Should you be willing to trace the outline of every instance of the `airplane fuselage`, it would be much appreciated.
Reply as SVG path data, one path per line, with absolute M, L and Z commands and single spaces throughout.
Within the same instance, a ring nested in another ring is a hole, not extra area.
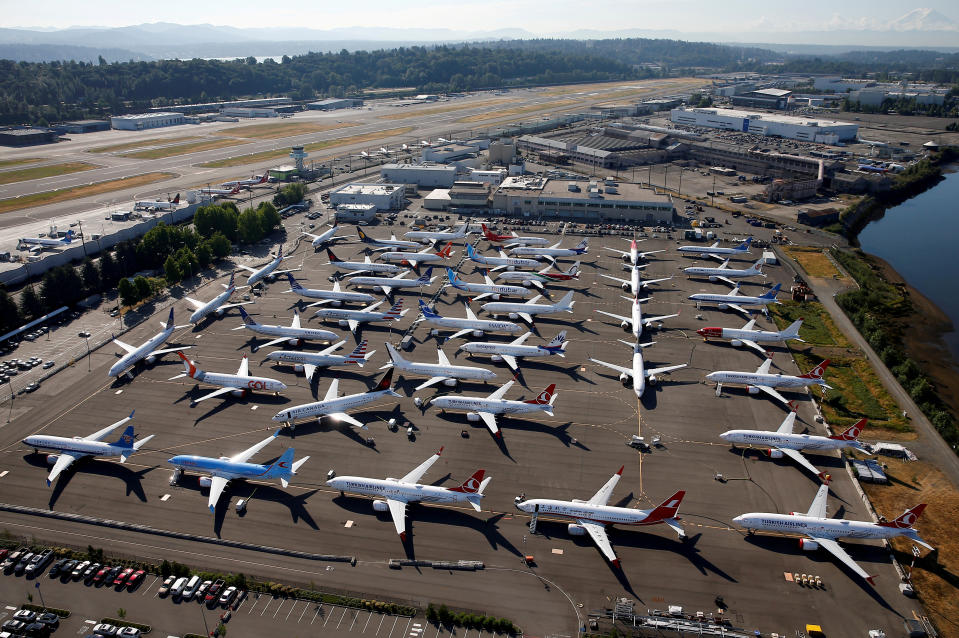
M 631 508 L 619 507 L 550 499 L 530 499 L 517 504 L 516 507 L 525 512 L 550 515 L 608 525 L 644 525 L 649 515 L 648 511 Z
M 278 422 L 291 422 L 303 418 L 320 417 L 327 414 L 343 412 L 370 404 L 391 393 L 387 390 L 359 393 L 325 401 L 320 401 L 292 407 L 277 413 L 271 420 Z
M 314 315 L 324 319 L 343 320 L 345 321 L 352 320 L 360 322 L 367 322 L 398 319 L 398 317 L 388 316 L 386 312 L 374 312 L 361 310 L 357 310 L 328 308 L 324 308 L 317 311 Z
M 492 314 L 514 314 L 523 313 L 531 315 L 545 315 L 554 314 L 567 311 L 567 308 L 557 306 L 550 304 L 536 304 L 505 302 L 490 302 L 483 304 L 482 309 L 486 312 Z
M 380 254 L 379 258 L 387 262 L 393 262 L 406 263 L 415 261 L 417 263 L 432 263 L 442 261 L 448 258 L 444 256 L 429 252 L 425 253 L 400 251 L 388 251 Z
M 475 254 L 470 259 L 475 262 L 485 265 L 494 266 L 503 266 L 519 268 L 533 268 L 541 266 L 540 262 L 534 259 L 528 259 L 509 257 L 494 257 L 482 256 Z
M 431 285 L 432 281 L 421 281 L 418 279 L 414 279 L 364 276 L 358 276 L 350 278 L 348 285 L 378 287 L 401 288 L 410 288 L 423 287 Z
M 130 452 L 131 448 L 98 441 L 88 441 L 79 437 L 75 438 L 46 435 L 31 435 L 22 440 L 24 445 L 37 449 L 44 449 L 62 452 L 92 456 L 112 457 L 121 455 Z
M 737 524 L 748 529 L 808 535 L 814 537 L 872 539 L 887 539 L 902 535 L 903 529 L 881 526 L 874 523 L 841 519 L 820 518 L 802 515 L 763 513 L 747 513 L 733 519 Z
M 754 296 L 719 294 L 699 293 L 688 296 L 689 299 L 699 302 L 706 302 L 722 304 L 734 304 L 742 306 L 751 305 L 759 305 L 764 306 L 770 304 L 777 303 L 776 298 L 766 298 Z
M 717 277 L 721 276 L 729 279 L 744 278 L 755 276 L 761 276 L 762 272 L 754 268 L 742 269 L 716 268 L 702 267 L 688 267 L 684 269 L 684 273 L 691 276 Z
M 394 361 L 393 365 L 399 371 L 405 374 L 411 374 L 427 376 L 443 376 L 457 379 L 489 381 L 497 376 L 494 371 L 471 366 L 459 366 L 423 363 L 406 361 L 400 362 Z
M 325 290 L 304 288 L 292 289 L 294 293 L 304 298 L 321 299 L 336 301 L 371 303 L 375 301 L 375 297 L 369 294 L 357 292 Z
M 491 320 L 458 318 L 442 317 L 427 317 L 423 322 L 436 327 L 454 329 L 458 330 L 463 329 L 475 330 L 485 332 L 503 332 L 512 334 L 523 331 L 522 326 L 509 322 Z
M 282 260 L 281 258 L 276 258 L 249 276 L 247 280 L 247 285 L 252 287 L 257 283 L 266 278 L 278 267 Z
M 219 373 L 214 373 L 198 370 L 192 378 L 199 382 L 224 387 L 236 388 L 240 390 L 278 392 L 288 389 L 286 385 L 280 381 L 264 377 L 248 376 Z
M 478 283 L 469 283 L 458 280 L 454 288 L 467 292 L 493 294 L 498 295 L 526 297 L 529 295 L 529 290 L 521 286 L 515 286 Z
M 731 430 L 718 435 L 724 440 L 731 443 L 798 450 L 835 450 L 849 447 L 858 448 L 860 444 L 856 440 L 833 439 L 827 437 L 815 435 L 748 430 Z
M 542 346 L 520 345 L 513 345 L 505 343 L 489 342 L 468 342 L 461 345 L 460 349 L 473 354 L 496 355 L 504 355 L 518 357 L 543 357 L 558 354 L 562 354 L 563 350 L 558 348 L 554 350 Z
M 577 256 L 587 253 L 586 249 L 553 248 L 539 247 L 517 247 L 510 250 L 510 254 L 516 256 L 539 256 L 562 257 L 568 257 Z
M 215 297 L 205 305 L 195 311 L 190 317 L 188 322 L 195 325 L 208 315 L 214 312 L 230 298 L 235 289 L 231 287 Z
M 180 469 L 201 471 L 217 477 L 229 479 L 252 479 L 261 477 L 267 473 L 271 466 L 251 463 L 231 461 L 227 459 L 220 459 L 209 457 L 190 455 L 179 455 L 168 460 L 169 463 Z
M 345 270 L 360 271 L 366 271 L 395 274 L 399 273 L 404 269 L 393 264 L 383 263 L 373 263 L 342 261 L 332 261 L 331 264 L 337 268 Z
M 745 254 L 749 252 L 748 248 L 711 247 L 701 246 L 689 245 L 679 247 L 677 250 L 682 253 L 698 254 L 717 255 L 734 255 Z
M 445 232 L 439 231 L 435 232 L 429 231 L 411 231 L 404 233 L 404 236 L 412 240 L 431 241 L 449 241 L 461 239 L 466 237 L 468 233 L 459 231 L 453 232 Z
M 732 371 L 717 371 L 706 375 L 706 379 L 713 382 L 739 384 L 749 386 L 764 386 L 776 388 L 798 388 L 825 384 L 824 380 L 820 379 L 778 374 L 766 374 Z
M 268 354 L 264 359 L 284 363 L 291 363 L 297 365 L 309 364 L 319 367 L 329 367 L 350 364 L 356 361 L 347 355 L 323 355 L 316 353 L 293 351 L 275 351 Z
M 387 499 L 397 500 L 403 502 L 450 503 L 466 501 L 467 493 L 454 492 L 444 487 L 400 482 L 394 479 L 377 479 L 354 476 L 339 476 L 327 481 L 327 485 L 340 491 Z
M 553 408 L 547 404 L 533 404 L 522 401 L 492 399 L 449 396 L 440 396 L 430 400 L 430 405 L 445 410 L 459 410 L 471 412 L 486 412 L 494 414 L 519 414 L 537 412 L 547 412 Z
M 274 337 L 286 337 L 292 340 L 304 340 L 335 341 L 339 337 L 334 333 L 326 330 L 309 328 L 297 328 L 286 326 L 259 324 L 253 325 L 243 324 L 244 327 L 258 334 Z
M 115 364 L 108 371 L 109 376 L 116 377 L 122 374 L 131 367 L 143 359 L 160 345 L 167 341 L 174 330 L 174 326 L 169 326 L 133 351 L 126 354 Z
M 782 333 L 777 331 L 752 330 L 723 328 L 709 328 L 698 329 L 698 333 L 707 338 L 720 338 L 734 340 L 750 340 L 758 343 L 779 342 L 785 341 Z

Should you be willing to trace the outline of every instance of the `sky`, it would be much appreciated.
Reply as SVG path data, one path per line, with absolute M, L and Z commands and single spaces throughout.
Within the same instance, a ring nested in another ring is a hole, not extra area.
M 71 26 L 124 26 L 147 22 L 204 23 L 242 27 L 309 27 L 319 29 L 362 26 L 413 28 L 447 28 L 459 30 L 490 30 L 516 26 L 540 35 L 582 29 L 611 30 L 632 28 L 640 29 L 730 33 L 779 31 L 828 30 L 840 28 L 883 28 L 914 7 L 893 0 L 806 0 L 790 3 L 753 0 L 617 0 L 481 0 L 365 0 L 358 2 L 319 0 L 290 0 L 279 3 L 265 3 L 260 0 L 165 0 L 159 3 L 112 0 L 36 0 L 4 4 L 4 26 L 59 28 Z M 950 21 L 959 21 L 959 9 L 954 0 L 923 0 L 923 6 L 941 13 Z

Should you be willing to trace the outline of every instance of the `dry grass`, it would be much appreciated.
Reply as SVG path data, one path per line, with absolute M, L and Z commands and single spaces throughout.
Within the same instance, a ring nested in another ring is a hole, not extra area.
M 304 134 L 308 134 L 349 127 L 357 126 L 356 123 L 341 122 L 327 123 L 305 122 L 281 122 L 277 123 L 250 125 L 231 127 L 220 130 L 215 134 L 220 135 L 252 139 L 263 139 L 280 138 Z
M 157 159 L 169 157 L 237 145 L 245 143 L 244 141 L 233 139 L 207 139 L 199 141 L 155 148 L 122 154 L 125 157 L 140 159 Z
M 387 115 L 381 115 L 377 119 L 392 120 L 396 120 L 455 111 L 515 102 L 518 100 L 503 99 L 472 102 L 468 104 L 464 103 L 448 106 L 424 109 L 412 109 L 406 107 L 398 113 Z
M 798 262 L 805 272 L 811 277 L 844 279 L 845 278 L 822 249 L 812 247 L 790 246 L 783 249 L 785 253 Z
M 98 166 L 84 162 L 71 162 L 67 163 L 54 164 L 22 169 L 0 172 L 0 184 L 6 184 L 69 174 L 99 168 Z
M 672 78 L 664 80 L 650 79 L 564 86 L 547 90 L 540 93 L 546 95 L 565 95 L 613 89 L 624 86 L 623 94 L 633 94 L 638 91 L 647 93 L 660 91 L 665 88 L 682 88 L 703 86 L 708 83 L 695 78 Z M 640 88 L 634 88 L 630 89 L 625 87 L 635 87 L 639 85 L 645 85 Z M 614 97 L 613 93 L 608 97 Z
M 154 138 L 123 143 L 114 145 L 93 148 L 86 151 L 92 153 L 107 153 L 121 151 L 162 144 L 180 143 L 191 140 L 201 139 L 201 136 L 182 136 L 184 137 L 160 138 Z
M 458 119 L 457 123 L 470 123 L 494 120 L 515 115 L 522 115 L 539 111 L 550 111 L 574 105 L 581 104 L 581 100 L 569 99 L 564 100 L 557 100 L 549 103 L 535 104 L 523 106 L 477 114 Z
M 942 638 L 959 638 L 959 593 L 959 536 L 955 532 L 956 522 L 959 518 L 959 492 L 937 468 L 923 461 L 912 462 L 883 458 L 888 467 L 886 471 L 891 480 L 889 485 L 864 484 L 863 487 L 877 512 L 891 519 L 919 503 L 929 504 L 916 526 L 921 537 L 939 550 L 932 554 L 922 548 L 923 555 L 917 562 L 913 574 L 913 585 Z M 891 541 L 898 559 L 906 570 L 912 559 L 912 542 L 904 538 Z
M 81 186 L 45 192 L 19 197 L 0 200 L 0 213 L 42 205 L 61 202 L 140 186 L 177 177 L 175 173 L 161 172 L 153 172 L 140 175 Z
M 22 159 L 4 160 L 0 161 L 0 169 L 19 165 L 32 163 L 37 162 L 42 160 L 42 158 L 20 158 Z

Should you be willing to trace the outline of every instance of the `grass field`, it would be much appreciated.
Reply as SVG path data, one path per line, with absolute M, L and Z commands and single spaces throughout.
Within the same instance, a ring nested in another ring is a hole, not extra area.
M 94 153 L 106 153 L 122 151 L 161 144 L 181 143 L 192 140 L 201 139 L 201 136 L 185 136 L 181 137 L 161 138 L 153 138 L 106 146 L 89 149 L 87 152 Z
M 287 137 L 296 135 L 313 133 L 356 126 L 356 123 L 337 122 L 329 123 L 305 122 L 281 122 L 275 123 L 239 126 L 226 128 L 216 132 L 217 135 L 229 136 L 250 139 L 266 139 Z
M 810 345 L 817 346 L 851 348 L 852 344 L 838 328 L 823 305 L 817 302 L 808 302 L 801 303 L 788 299 L 783 301 L 781 305 L 774 305 L 771 309 L 771 315 L 780 330 L 802 317 L 804 321 L 800 329 L 800 337 Z
M 305 150 L 309 153 L 337 146 L 343 146 L 362 143 L 405 134 L 413 130 L 412 126 L 393 129 L 348 137 L 332 139 L 305 145 Z M 282 150 L 275 151 L 271 150 L 199 164 L 196 166 L 204 168 L 215 168 L 245 165 L 288 157 L 288 151 Z
M 581 100 L 569 99 L 546 103 L 521 106 L 482 113 L 473 115 L 458 119 L 457 122 L 462 123 L 472 123 L 498 119 L 515 115 L 522 115 L 539 111 L 546 111 L 568 107 L 572 105 L 579 104 Z
M 647 92 L 659 91 L 665 88 L 692 87 L 706 85 L 704 81 L 688 78 L 673 78 L 666 80 L 652 79 L 573 85 L 552 88 L 542 92 L 543 95 L 566 95 L 593 92 L 623 87 L 623 91 L 632 94 L 636 92 Z M 609 97 L 615 97 L 616 93 L 611 91 Z M 643 87 L 630 89 L 626 87 Z
M 821 249 L 812 247 L 790 246 L 783 249 L 786 254 L 798 262 L 804 271 L 811 277 L 846 279 L 826 254 Z
M 244 143 L 243 141 L 234 139 L 206 139 L 198 141 L 131 152 L 120 154 L 124 157 L 140 159 L 158 159 L 191 153 L 238 145 Z
M 464 103 L 454 105 L 424 109 L 409 109 L 405 108 L 394 114 L 378 116 L 378 119 L 391 120 L 396 120 L 455 111 L 488 106 L 505 104 L 517 101 L 516 100 L 502 99 L 490 100 L 473 102 L 468 104 Z
M 0 160 L 0 169 L 6 168 L 11 166 L 15 166 L 25 164 L 33 163 L 41 160 L 43 158 L 20 158 L 22 159 L 6 160 Z
M 154 172 L 125 178 L 96 183 L 88 185 L 38 193 L 31 195 L 0 200 L 0 213 L 53 203 L 57 203 L 71 200 L 144 185 L 176 177 L 175 173 L 161 172 Z
M 84 162 L 70 162 L 68 163 L 54 164 L 8 171 L 0 172 L 0 184 L 6 184 L 80 172 L 100 167 L 95 165 Z

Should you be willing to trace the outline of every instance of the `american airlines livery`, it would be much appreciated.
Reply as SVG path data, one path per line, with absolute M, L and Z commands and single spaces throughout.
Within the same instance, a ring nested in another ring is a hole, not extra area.
M 249 359 L 244 355 L 236 374 L 227 374 L 206 372 L 198 368 L 194 362 L 179 351 L 177 353 L 184 365 L 184 373 L 173 377 L 170 380 L 188 377 L 202 383 L 217 386 L 220 388 L 192 401 L 192 404 L 229 393 L 237 397 L 245 397 L 249 393 L 254 391 L 278 393 L 287 389 L 286 385 L 280 381 L 264 377 L 249 376 Z
M 367 351 L 368 340 L 362 340 L 348 355 L 338 355 L 332 354 L 347 341 L 342 340 L 317 353 L 297 351 L 275 351 L 268 354 L 264 361 L 273 361 L 279 363 L 293 363 L 295 372 L 303 372 L 308 380 L 313 378 L 317 368 L 350 365 L 355 364 L 362 368 L 364 364 L 376 351 Z
M 736 285 L 734 279 L 739 279 L 757 276 L 766 277 L 766 274 L 762 272 L 761 267 L 764 264 L 762 258 L 748 268 L 744 269 L 733 269 L 728 267 L 729 259 L 727 259 L 718 267 L 713 268 L 696 266 L 684 268 L 684 272 L 690 277 L 706 277 L 710 282 L 721 281 L 725 282 L 732 286 Z
M 760 306 L 763 312 L 768 314 L 766 306 L 770 304 L 782 304 L 776 298 L 782 284 L 778 283 L 771 289 L 762 295 L 756 296 L 749 296 L 740 294 L 740 284 L 737 282 L 731 292 L 727 294 L 699 293 L 688 296 L 689 299 L 697 302 L 697 308 L 702 302 L 715 303 L 720 310 L 731 308 L 747 316 L 751 316 L 751 312 L 743 306 Z
M 821 547 L 831 553 L 849 569 L 873 585 L 875 576 L 868 575 L 836 541 L 846 538 L 871 539 L 889 539 L 902 536 L 931 550 L 932 546 L 925 542 L 912 527 L 924 511 L 926 504 L 920 504 L 908 510 L 894 520 L 875 523 L 826 518 L 826 510 L 829 486 L 824 483 L 819 489 L 808 511 L 804 513 L 791 512 L 787 514 L 769 513 L 749 513 L 734 517 L 733 522 L 748 530 L 750 534 L 757 530 L 801 535 L 799 544 L 802 550 L 813 551 Z
M 481 498 L 492 477 L 485 477 L 485 469 L 478 470 L 458 487 L 449 488 L 419 483 L 423 476 L 441 456 L 443 448 L 413 470 L 401 478 L 376 479 L 356 476 L 338 476 L 328 480 L 327 485 L 344 493 L 360 494 L 374 497 L 373 510 L 379 512 L 389 512 L 401 541 L 405 542 L 407 534 L 405 517 L 407 504 L 413 502 L 446 504 L 455 503 L 467 503 L 478 512 L 481 511 Z
M 431 377 L 426 381 L 415 388 L 413 392 L 418 391 L 439 383 L 452 387 L 456 385 L 459 380 L 472 380 L 486 383 L 497 376 L 493 370 L 471 366 L 461 366 L 451 365 L 447 356 L 441 349 L 437 348 L 438 364 L 420 363 L 407 360 L 399 353 L 393 345 L 387 342 L 386 347 L 391 361 L 382 367 L 393 367 L 404 375 L 417 375 Z
M 715 243 L 708 247 L 692 245 L 681 246 L 677 249 L 681 253 L 694 256 L 705 255 L 718 259 L 723 259 L 722 255 L 735 255 L 748 254 L 750 245 L 753 239 L 751 236 L 737 246 L 729 248 L 725 247 L 720 247 L 720 241 L 717 240 Z
M 234 281 L 235 273 L 231 273 L 230 279 L 228 284 L 222 284 L 226 290 L 221 293 L 208 302 L 205 303 L 189 297 L 183 297 L 195 310 L 187 321 L 195 326 L 201 322 L 204 318 L 214 313 L 219 317 L 228 309 L 250 304 L 251 302 L 225 303 L 229 300 L 236 288 Z
M 323 400 L 282 410 L 272 417 L 273 422 L 285 422 L 288 427 L 295 428 L 296 419 L 316 418 L 319 422 L 325 415 L 335 422 L 343 421 L 353 426 L 368 430 L 366 425 L 347 414 L 346 410 L 362 407 L 385 397 L 402 397 L 392 389 L 392 382 L 394 370 L 390 369 L 380 381 L 374 389 L 366 392 L 337 397 L 339 379 L 334 378 Z
M 686 491 L 678 491 L 656 508 L 644 510 L 624 507 L 610 506 L 608 502 L 625 468 L 621 467 L 617 473 L 587 501 L 577 500 L 530 499 L 516 502 L 516 507 L 522 511 L 532 514 L 535 518 L 540 515 L 555 516 L 575 520 L 567 528 L 570 535 L 576 536 L 589 535 L 605 557 L 616 569 L 620 568 L 620 562 L 613 549 L 606 532 L 606 525 L 644 526 L 662 523 L 674 530 L 683 541 L 687 535 L 679 523 L 678 510 Z
M 620 381 L 625 384 L 631 380 L 634 392 L 639 399 L 643 396 L 647 381 L 652 385 L 657 384 L 659 376 L 687 366 L 687 364 L 681 364 L 652 368 L 645 368 L 642 350 L 646 347 L 651 346 L 654 342 L 643 344 L 638 343 L 632 344 L 625 342 L 621 342 L 633 349 L 632 365 L 628 368 L 589 357 L 589 361 L 614 370 L 620 373 Z
M 339 338 L 337 334 L 327 330 L 301 327 L 299 314 L 294 311 L 292 322 L 290 327 L 258 323 L 246 313 L 244 309 L 240 308 L 243 324 L 232 329 L 236 330 L 247 329 L 254 333 L 275 338 L 259 346 L 253 346 L 252 351 L 256 352 L 259 348 L 278 344 L 287 341 L 290 345 L 299 346 L 306 340 L 313 340 L 324 341 L 332 343 Z
M 332 290 L 305 288 L 289 272 L 287 274 L 290 285 L 290 290 L 282 292 L 296 294 L 301 297 L 321 300 L 307 305 L 309 307 L 329 303 L 334 306 L 340 306 L 343 302 L 364 303 L 371 303 L 375 301 L 375 296 L 365 293 L 340 290 L 339 281 L 334 281 Z
M 449 341 L 460 336 L 470 333 L 478 337 L 488 332 L 494 332 L 517 333 L 523 331 L 520 326 L 512 322 L 482 319 L 478 319 L 467 303 L 465 303 L 466 318 L 443 317 L 436 312 L 420 299 L 419 307 L 423 317 L 423 322 L 435 328 L 444 328 L 457 330 L 454 334 L 447 337 L 444 341 Z M 434 330 L 434 335 L 439 331 Z
M 553 404 L 558 396 L 555 392 L 555 384 L 551 384 L 534 399 L 525 401 L 507 400 L 502 399 L 516 381 L 510 381 L 486 397 L 468 397 L 448 395 L 434 397 L 422 403 L 423 408 L 432 406 L 442 410 L 466 411 L 468 420 L 474 422 L 482 420 L 495 437 L 502 437 L 496 421 L 496 414 L 508 415 L 544 413 L 553 417 Z
M 493 362 L 504 361 L 513 371 L 518 371 L 517 359 L 527 357 L 543 357 L 556 356 L 565 357 L 565 349 L 568 343 L 566 339 L 566 330 L 559 333 L 545 345 L 523 345 L 532 333 L 527 332 L 511 342 L 506 343 L 498 342 L 468 342 L 461 345 L 460 349 L 466 351 L 470 357 L 475 354 L 490 355 Z
M 23 439 L 23 444 L 38 450 L 43 449 L 52 450 L 57 453 L 47 455 L 47 462 L 54 466 L 47 478 L 48 487 L 68 468 L 77 460 L 87 457 L 119 457 L 121 464 L 155 436 L 153 434 L 135 442 L 134 426 L 128 425 L 119 439 L 111 443 L 104 442 L 105 438 L 118 428 L 133 420 L 134 411 L 129 416 L 86 437 L 64 437 L 48 435 L 32 435 Z
M 159 355 L 189 348 L 192 346 L 184 346 L 177 348 L 155 349 L 160 345 L 166 342 L 170 337 L 175 329 L 187 327 L 174 325 L 174 311 L 171 307 L 167 323 L 160 323 L 165 329 L 138 347 L 133 347 L 117 339 L 112 339 L 114 343 L 127 352 L 109 369 L 108 376 L 117 377 L 125 373 L 132 378 L 129 370 L 142 360 L 151 365 Z
M 783 330 L 779 331 L 766 331 L 753 329 L 757 320 L 752 319 L 740 329 L 713 327 L 707 327 L 697 330 L 697 334 L 701 335 L 706 342 L 711 338 L 728 339 L 733 347 L 738 347 L 744 345 L 761 353 L 769 359 L 772 355 L 759 343 L 780 343 L 790 340 L 794 340 L 805 343 L 798 335 L 803 321 L 802 317 Z
M 796 410 L 795 402 L 789 401 L 774 389 L 777 388 L 797 389 L 812 386 L 820 386 L 823 390 L 832 388 L 823 379 L 823 375 L 830 362 L 827 358 L 812 369 L 809 373 L 797 376 L 769 373 L 772 360 L 767 358 L 755 373 L 731 371 L 717 371 L 706 375 L 706 379 L 717 384 L 716 389 L 717 397 L 721 394 L 723 383 L 730 383 L 744 385 L 747 389 L 749 394 L 757 394 L 762 391 L 788 406 L 794 411 Z

